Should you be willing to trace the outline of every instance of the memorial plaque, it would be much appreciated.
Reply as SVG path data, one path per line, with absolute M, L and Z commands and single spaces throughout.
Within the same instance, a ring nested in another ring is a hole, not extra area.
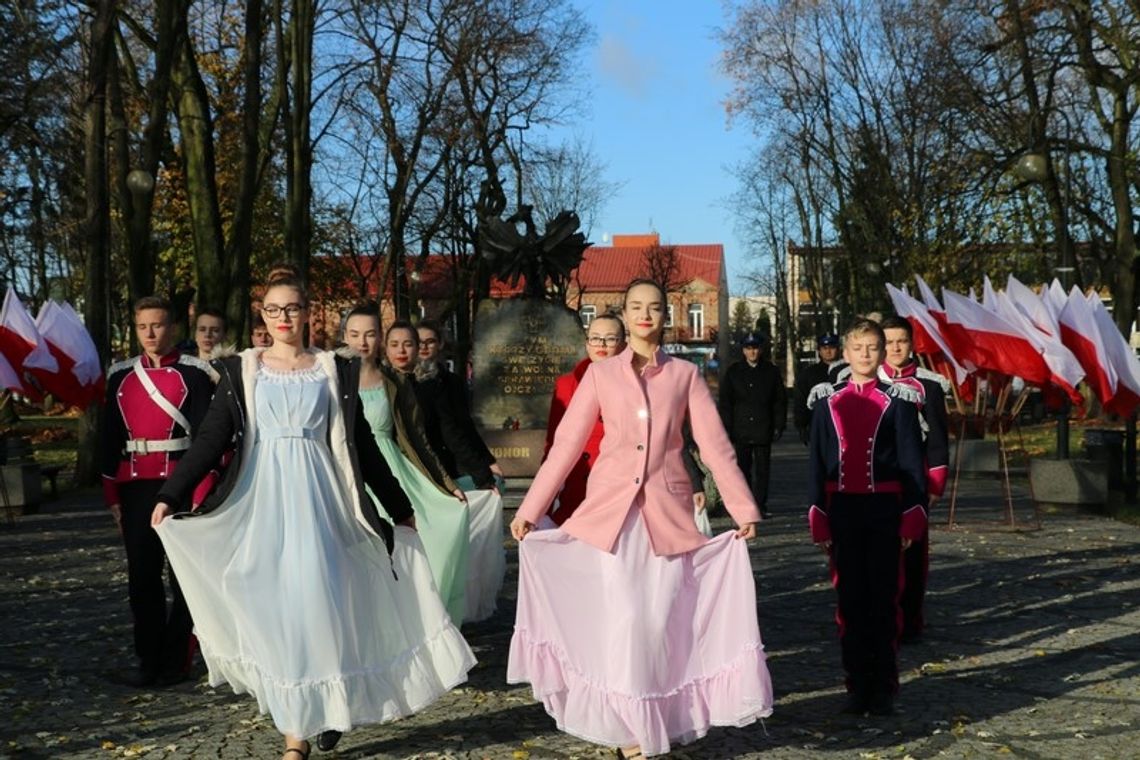
M 555 380 L 572 369 L 585 356 L 584 333 L 578 315 L 563 305 L 536 299 L 518 298 L 504 301 L 484 300 L 479 306 L 474 327 L 473 370 L 473 416 L 505 473 L 510 476 L 530 476 L 536 472 L 541 461 L 545 427 Z

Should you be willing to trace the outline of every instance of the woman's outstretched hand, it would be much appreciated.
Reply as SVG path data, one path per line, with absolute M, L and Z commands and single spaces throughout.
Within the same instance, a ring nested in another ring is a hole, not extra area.
M 162 502 L 158 502 L 153 510 L 151 522 L 152 527 L 158 527 L 161 522 L 172 514 L 173 511 L 169 504 Z
M 534 524 L 518 516 L 517 516 L 510 522 L 510 527 L 512 535 L 517 541 L 522 541 L 525 536 L 535 528 Z
M 735 533 L 735 537 L 747 540 L 750 540 L 756 537 L 757 533 L 756 523 L 747 523 L 739 528 Z

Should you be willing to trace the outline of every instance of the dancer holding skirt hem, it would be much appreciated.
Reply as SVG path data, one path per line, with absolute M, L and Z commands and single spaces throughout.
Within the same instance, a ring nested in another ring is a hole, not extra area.
M 738 467 L 711 395 L 694 364 L 670 357 L 660 349 L 666 305 L 664 290 L 651 280 L 636 280 L 627 288 L 624 310 L 630 345 L 619 355 L 589 366 L 558 428 L 551 450 L 511 524 L 512 534 L 520 540 L 518 606 L 508 665 L 508 683 L 528 682 L 562 731 L 616 749 L 624 758 L 668 753 L 673 742 L 684 744 L 703 737 L 711 726 L 743 726 L 772 713 L 772 691 L 757 619 L 754 583 L 745 539 L 754 538 L 760 513 Z M 688 414 L 694 437 L 739 528 L 710 540 L 699 533 L 692 517 L 692 487 L 682 462 L 683 425 Z M 559 529 L 534 530 L 562 483 L 577 461 L 600 413 L 606 428 L 582 504 Z
M 464 680 L 475 659 L 439 600 L 408 499 L 379 451 L 358 404 L 359 360 L 338 366 L 332 353 L 303 348 L 302 331 L 309 305 L 299 280 L 281 279 L 269 283 L 262 310 L 275 338 L 271 348 L 248 350 L 220 361 L 222 379 L 197 438 L 157 497 L 152 522 L 180 579 L 214 687 L 228 682 L 236 693 L 251 693 L 285 738 L 284 760 L 307 758 L 313 735 L 323 750 L 332 748 L 345 730 L 415 713 Z M 219 488 L 194 512 L 188 512 L 190 490 L 236 439 L 236 451 Z M 381 519 L 364 485 L 376 494 L 395 526 Z

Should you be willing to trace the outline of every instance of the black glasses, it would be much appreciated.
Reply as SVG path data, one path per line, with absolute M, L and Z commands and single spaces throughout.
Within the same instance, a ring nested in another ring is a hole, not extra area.
M 596 347 L 609 346 L 616 346 L 621 342 L 621 338 L 617 336 L 588 336 L 587 341 L 588 345 Z
M 304 307 L 300 304 L 292 303 L 283 307 L 274 304 L 263 306 L 261 310 L 264 316 L 274 319 L 280 317 L 283 313 L 290 318 L 295 318 L 303 311 Z

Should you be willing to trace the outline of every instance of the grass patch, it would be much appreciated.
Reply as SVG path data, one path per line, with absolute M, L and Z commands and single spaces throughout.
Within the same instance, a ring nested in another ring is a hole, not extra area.
M 1030 458 L 1046 458 L 1055 456 L 1057 451 L 1057 420 L 1048 420 L 1040 423 L 1018 425 L 1009 430 L 1006 434 L 1007 445 L 1013 448 L 1021 448 Z M 1115 430 L 1123 432 L 1124 422 L 1120 420 L 1108 420 L 1102 417 L 1089 420 L 1069 420 L 1069 448 L 1071 457 L 1084 457 L 1084 433 L 1089 430 Z M 987 431 L 987 438 L 994 439 L 996 435 L 991 431 Z
M 26 415 L 5 428 L 6 433 L 24 438 L 30 444 L 34 461 L 42 467 L 59 466 L 62 470 L 57 480 L 61 494 L 72 490 L 77 462 L 78 438 L 78 417 L 70 416 Z

